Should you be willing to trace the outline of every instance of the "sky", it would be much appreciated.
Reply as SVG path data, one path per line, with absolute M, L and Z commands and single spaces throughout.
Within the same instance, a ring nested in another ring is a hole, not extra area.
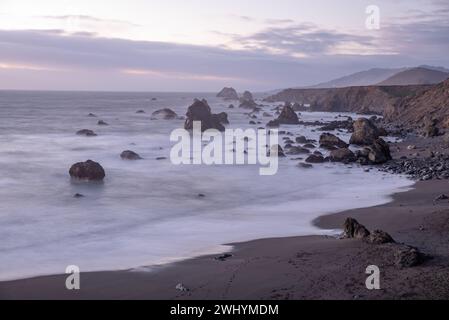
M 232 86 L 239 90 L 262 91 L 297 86 L 307 86 L 375 67 L 387 68 L 426 65 L 449 67 L 449 0 L 343 0 L 337 1 L 311 0 L 238 0 L 217 1 L 213 0 L 145 0 L 75 0 L 0 0 L 0 89 L 51 90 L 161 91 L 217 91 L 225 86 Z M 370 15 L 366 10 L 371 4 L 379 8 L 379 29 L 367 28 L 366 21 Z

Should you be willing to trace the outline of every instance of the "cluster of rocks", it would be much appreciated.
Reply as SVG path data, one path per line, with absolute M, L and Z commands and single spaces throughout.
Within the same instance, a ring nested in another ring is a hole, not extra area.
M 437 156 L 423 158 L 403 159 L 394 160 L 380 168 L 381 171 L 398 174 L 402 174 L 407 175 L 416 180 L 420 180 L 424 181 L 434 179 L 449 179 L 449 156 L 441 154 Z
M 426 255 L 420 252 L 417 248 L 403 244 L 397 243 L 387 232 L 380 230 L 375 230 L 371 232 L 364 226 L 362 225 L 356 220 L 352 218 L 347 218 L 344 224 L 343 238 L 350 239 L 350 238 L 362 240 L 370 244 L 377 245 L 381 245 L 386 250 L 392 250 L 394 257 L 394 264 L 400 268 L 407 268 L 416 266 L 422 263 L 427 257 Z
M 186 114 L 187 117 L 184 126 L 185 130 L 192 130 L 194 121 L 201 121 L 201 130 L 204 131 L 210 129 L 215 129 L 221 131 L 225 130 L 224 124 L 228 124 L 229 123 L 227 115 L 225 112 L 218 114 L 212 114 L 210 107 L 205 99 L 201 100 L 195 99 L 193 105 L 189 106 L 188 110 Z

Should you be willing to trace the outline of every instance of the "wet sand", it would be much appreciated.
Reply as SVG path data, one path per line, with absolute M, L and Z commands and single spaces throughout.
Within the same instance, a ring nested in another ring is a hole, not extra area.
M 416 247 L 433 258 L 416 267 L 401 269 L 394 265 L 393 253 L 386 246 L 368 244 L 361 240 L 313 236 L 258 240 L 235 244 L 232 256 L 224 261 L 217 260 L 215 256 L 205 256 L 165 266 L 157 267 L 145 272 L 133 270 L 105 272 L 81 273 L 81 291 L 69 291 L 65 289 L 65 275 L 48 276 L 22 280 L 0 282 L 0 299 L 7 299 L 449 299 L 449 200 L 433 201 L 438 195 L 449 192 L 449 181 L 436 181 L 418 182 L 413 190 L 394 195 L 391 203 L 375 207 L 352 210 L 319 218 L 314 224 L 323 228 L 340 228 L 347 217 L 354 217 L 371 230 L 381 229 L 390 233 L 397 242 L 402 242 Z M 381 272 L 381 290 L 368 291 L 365 285 L 367 265 L 379 265 Z M 190 290 L 184 293 L 174 288 L 179 282 Z

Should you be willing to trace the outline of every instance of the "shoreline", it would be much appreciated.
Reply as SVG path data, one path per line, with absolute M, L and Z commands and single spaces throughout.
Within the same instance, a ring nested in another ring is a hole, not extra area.
M 81 291 L 67 291 L 64 286 L 66 275 L 56 275 L 0 282 L 0 299 L 214 299 L 412 299 L 416 298 L 449 299 L 449 285 L 441 281 L 449 277 L 449 236 L 434 230 L 449 224 L 449 201 L 435 203 L 433 199 L 445 190 L 449 190 L 449 182 L 444 180 L 435 181 L 417 182 L 411 191 L 395 193 L 392 201 L 386 204 L 367 208 L 355 209 L 323 216 L 315 220 L 314 224 L 321 228 L 330 229 L 340 228 L 347 217 L 354 217 L 371 230 L 381 229 L 391 234 L 396 241 L 417 247 L 434 258 L 419 266 L 400 270 L 391 265 L 391 256 L 380 248 L 354 239 L 341 240 L 327 236 L 308 236 L 262 239 L 232 244 L 232 256 L 222 261 L 217 260 L 217 255 L 207 255 L 153 268 L 150 272 L 137 270 L 91 272 L 81 273 Z M 368 291 L 365 287 L 365 267 L 371 264 L 378 264 L 386 278 L 381 280 L 381 290 Z M 182 292 L 174 289 L 180 282 L 190 291 Z

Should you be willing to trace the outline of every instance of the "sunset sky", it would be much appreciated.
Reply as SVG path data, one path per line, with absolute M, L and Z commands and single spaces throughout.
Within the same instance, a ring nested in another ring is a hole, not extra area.
M 233 86 L 239 89 L 266 90 L 294 86 L 310 85 L 373 67 L 396 67 L 429 65 L 449 67 L 449 1 L 440 0 L 430 1 L 423 0 L 369 1 L 358 0 L 326 1 L 321 0 L 307 1 L 293 0 L 259 1 L 171 0 L 159 1 L 129 0 L 125 1 L 87 0 L 68 1 L 58 0 L 0 0 L 0 89 L 80 90 L 147 91 L 216 91 L 225 86 Z M 373 4 L 380 8 L 380 30 L 370 30 L 365 27 L 366 7 Z

